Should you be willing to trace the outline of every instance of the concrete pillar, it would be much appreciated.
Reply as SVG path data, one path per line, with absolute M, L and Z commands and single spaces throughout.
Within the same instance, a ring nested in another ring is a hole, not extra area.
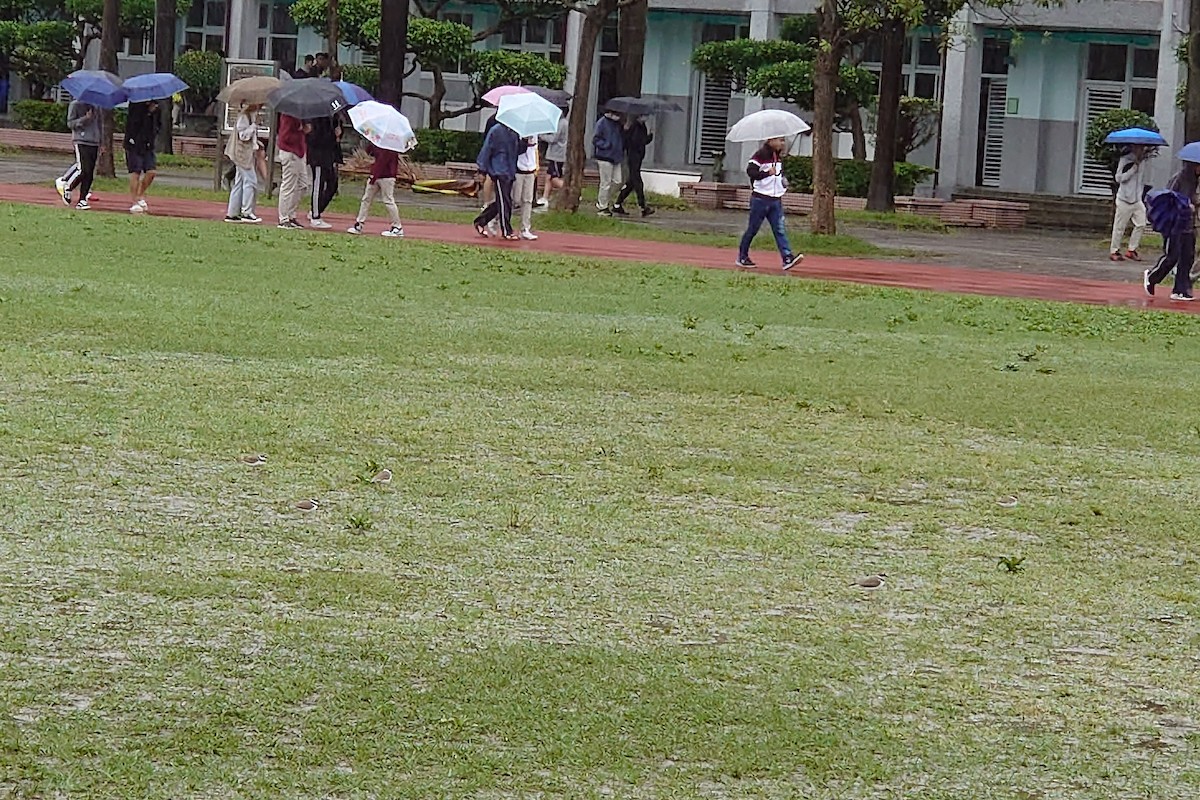
M 940 131 L 940 156 L 936 195 L 947 199 L 957 188 L 973 186 L 976 179 L 982 56 L 982 44 L 978 38 L 980 30 L 973 22 L 970 9 L 962 9 L 951 23 L 953 38 L 945 57 L 946 61 L 943 76 L 943 106 Z
M 239 59 L 256 59 L 258 54 L 257 50 L 259 6 L 258 0 L 230 0 L 229 23 L 226 51 L 227 57 Z
M 1175 53 L 1182 37 L 1180 29 L 1187 30 L 1187 5 L 1185 0 L 1164 0 L 1162 7 L 1162 19 L 1160 27 L 1159 55 L 1154 116 L 1162 134 L 1170 145 L 1160 151 L 1159 157 L 1151 160 L 1147 178 L 1152 185 L 1160 187 L 1164 185 L 1179 164 L 1172 155 L 1184 144 L 1183 114 L 1176 105 L 1176 88 L 1186 76 L 1186 66 L 1176 61 Z
M 762 41 L 774 39 L 778 36 L 778 16 L 774 11 L 774 0 L 750 0 L 749 6 L 750 14 L 749 39 Z M 759 147 L 761 143 L 745 143 L 739 146 L 733 143 L 727 143 L 725 165 L 727 170 L 739 171 L 741 167 Z M 762 110 L 765 108 L 764 98 L 758 95 L 747 93 L 744 100 L 743 116 Z M 731 118 L 730 125 L 738 120 Z
M 567 76 L 564 82 L 564 90 L 574 95 L 575 87 L 575 69 L 578 59 L 582 31 L 583 15 L 573 10 L 568 13 L 563 48 L 564 63 L 567 67 Z

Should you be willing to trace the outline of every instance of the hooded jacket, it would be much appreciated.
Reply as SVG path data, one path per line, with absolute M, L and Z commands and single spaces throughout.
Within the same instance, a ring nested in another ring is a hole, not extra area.
M 500 123 L 493 126 L 486 135 L 483 145 L 477 158 L 476 165 L 481 173 L 494 177 L 504 177 L 515 178 L 517 157 L 523 147 L 519 135 L 506 125 Z
M 156 138 L 161 126 L 161 118 L 156 104 L 153 108 L 151 102 L 129 103 L 125 134 L 125 146 L 131 150 L 145 152 L 149 152 L 154 150 Z
M 622 128 L 618 121 L 605 114 L 596 123 L 593 139 L 593 152 L 596 160 L 619 164 L 624 158 L 624 140 Z
M 67 118 L 67 124 L 71 131 L 73 143 L 86 145 L 99 146 L 102 138 L 101 113 L 97 107 L 74 100 L 68 105 Z M 90 111 L 91 118 L 85 118 Z

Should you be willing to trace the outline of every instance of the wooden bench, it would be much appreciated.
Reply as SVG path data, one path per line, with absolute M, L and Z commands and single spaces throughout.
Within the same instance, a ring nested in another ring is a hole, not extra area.
M 36 151 L 70 153 L 74 150 L 71 133 L 36 131 L 12 128 L 0 128 L 0 145 Z M 175 154 L 213 158 L 217 152 L 217 143 L 215 139 L 198 137 L 175 136 L 172 141 Z M 122 135 L 114 134 L 113 142 L 116 148 L 122 147 Z
M 448 173 L 447 177 L 457 179 L 471 179 L 476 175 L 477 169 L 474 162 L 447 162 L 444 166 Z M 599 174 L 597 169 L 585 168 L 583 186 L 598 187 L 599 183 Z M 545 169 L 539 172 L 538 184 L 540 188 L 545 177 Z

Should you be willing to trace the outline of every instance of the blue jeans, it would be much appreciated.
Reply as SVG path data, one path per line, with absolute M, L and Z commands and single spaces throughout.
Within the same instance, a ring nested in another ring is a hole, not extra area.
M 757 195 L 752 195 L 750 200 L 749 223 L 740 243 L 739 250 L 739 258 L 744 259 L 749 258 L 750 245 L 759 231 L 764 220 L 769 222 L 777 246 L 782 257 L 787 262 L 793 254 L 784 229 L 784 216 L 781 198 L 768 199 Z

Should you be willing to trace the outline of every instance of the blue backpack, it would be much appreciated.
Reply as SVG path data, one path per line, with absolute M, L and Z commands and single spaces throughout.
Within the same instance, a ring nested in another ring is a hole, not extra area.
M 1175 236 L 1189 228 L 1192 212 L 1190 203 L 1184 195 L 1170 190 L 1156 190 L 1146 193 L 1145 200 L 1148 221 L 1153 230 L 1167 237 Z

